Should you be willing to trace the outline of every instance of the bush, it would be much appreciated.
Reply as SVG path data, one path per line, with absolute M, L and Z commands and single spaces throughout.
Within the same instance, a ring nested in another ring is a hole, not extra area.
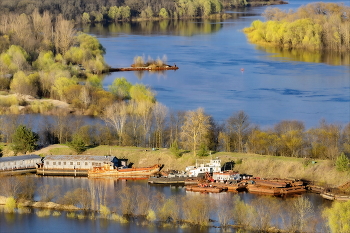
M 67 145 L 79 154 L 86 150 L 85 142 L 84 141 L 80 135 L 76 134 L 75 134 L 72 141 L 68 143 L 69 144 Z
M 156 215 L 154 211 L 153 210 L 149 210 L 146 218 L 147 218 L 148 221 L 155 221 L 156 219 Z
M 43 210 L 40 210 L 36 212 L 36 215 L 39 217 L 47 217 L 51 215 L 51 211 L 47 209 Z
M 5 208 L 5 212 L 8 213 L 13 213 L 15 212 L 16 204 L 16 199 L 15 201 L 14 197 L 9 197 L 6 199 Z
M 100 207 L 100 211 L 101 217 L 106 218 L 108 218 L 111 213 L 110 209 L 106 206 L 101 204 Z

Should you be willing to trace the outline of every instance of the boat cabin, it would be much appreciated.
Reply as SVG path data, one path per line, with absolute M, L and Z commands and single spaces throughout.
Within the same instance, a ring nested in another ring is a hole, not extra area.
M 239 173 L 233 172 L 217 172 L 213 173 L 213 179 L 219 181 L 225 181 L 236 180 L 238 180 L 236 181 L 241 180 L 241 175 Z
M 186 167 L 185 171 L 187 172 L 189 177 L 198 177 L 200 174 L 209 173 L 221 172 L 221 160 L 217 158 L 215 159 L 206 160 L 204 159 L 198 159 L 196 160 L 196 164 L 197 165 L 193 166 Z

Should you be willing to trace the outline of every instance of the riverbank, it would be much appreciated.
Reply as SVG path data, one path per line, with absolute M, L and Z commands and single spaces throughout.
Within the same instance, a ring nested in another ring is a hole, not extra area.
M 250 174 L 256 177 L 273 178 L 284 178 L 301 179 L 309 181 L 314 184 L 329 188 L 335 188 L 349 182 L 349 173 L 337 171 L 332 161 L 326 160 L 313 160 L 304 158 L 282 157 L 263 155 L 239 153 L 227 152 L 217 152 L 211 156 L 216 157 L 222 160 L 222 165 L 226 162 L 234 162 L 233 170 L 237 171 L 241 173 Z M 126 158 L 137 167 L 144 167 L 159 163 L 164 164 L 164 170 L 185 170 L 186 166 L 194 165 L 197 159 L 204 159 L 202 157 L 194 156 L 193 153 L 185 153 L 179 157 L 172 154 L 169 149 L 165 148 L 154 150 L 150 148 L 132 147 L 104 146 L 98 146 L 87 150 L 81 154 L 90 155 L 111 155 L 120 158 Z M 44 156 L 51 154 L 55 155 L 70 154 L 76 154 L 72 149 L 65 145 L 51 145 L 38 151 L 32 153 Z M 4 145 L 3 150 L 4 156 L 11 151 Z M 204 157 L 209 159 L 211 157 Z

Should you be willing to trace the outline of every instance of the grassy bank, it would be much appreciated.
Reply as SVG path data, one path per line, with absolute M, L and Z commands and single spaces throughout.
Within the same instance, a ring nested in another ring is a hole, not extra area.
M 217 157 L 221 159 L 223 164 L 226 162 L 234 161 L 236 166 L 232 169 L 241 173 L 251 174 L 257 177 L 272 178 L 285 178 L 306 179 L 320 185 L 334 187 L 344 184 L 350 180 L 350 173 L 336 171 L 333 162 L 326 160 L 312 160 L 300 158 L 282 157 L 241 153 L 219 152 L 211 155 L 213 158 Z M 82 153 L 88 155 L 112 155 L 121 158 L 126 158 L 137 167 L 142 167 L 154 165 L 158 162 L 165 165 L 163 169 L 168 170 L 174 169 L 179 170 L 184 170 L 186 166 L 194 165 L 197 159 L 202 159 L 203 157 L 196 157 L 191 152 L 185 153 L 180 157 L 175 156 L 167 149 L 161 149 L 153 150 L 149 148 L 131 147 L 103 146 L 91 148 Z M 55 145 L 43 149 L 34 153 L 44 156 L 50 154 L 75 154 L 75 152 L 65 145 Z M 204 157 L 206 160 L 211 157 Z

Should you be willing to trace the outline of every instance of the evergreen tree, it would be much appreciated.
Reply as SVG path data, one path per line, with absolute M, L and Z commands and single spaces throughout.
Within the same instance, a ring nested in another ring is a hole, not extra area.
M 16 156 L 18 152 L 26 153 L 27 152 L 32 152 L 37 146 L 36 142 L 40 139 L 39 138 L 38 134 L 34 132 L 29 128 L 28 128 L 24 125 L 19 125 L 12 136 L 12 149 L 14 152 Z
M 342 154 L 337 158 L 336 163 L 336 168 L 337 170 L 342 172 L 344 171 L 348 171 L 349 169 L 349 159 L 344 153 L 340 153 Z
M 86 150 L 85 143 L 83 139 L 80 135 L 76 134 L 73 136 L 73 140 L 70 142 L 68 142 L 68 146 L 78 153 L 79 154 Z

